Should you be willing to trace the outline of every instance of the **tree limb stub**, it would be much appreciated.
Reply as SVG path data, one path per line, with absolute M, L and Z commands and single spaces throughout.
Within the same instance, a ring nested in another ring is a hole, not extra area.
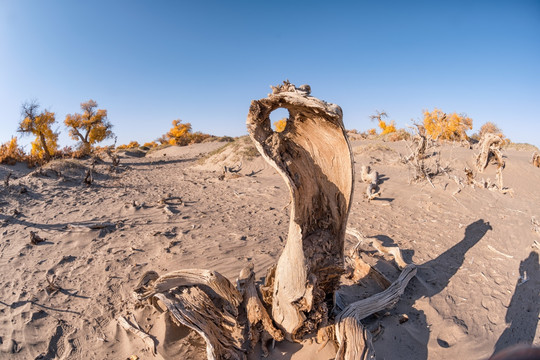
M 273 93 L 264 99 L 252 101 L 247 120 L 248 132 L 262 156 L 283 178 L 289 189 L 292 202 L 288 238 L 283 252 L 277 264 L 274 283 L 272 311 L 274 319 L 289 340 L 298 337 L 325 321 L 325 316 L 321 316 L 325 294 L 333 292 L 338 284 L 340 275 L 343 271 L 343 256 L 344 238 L 353 189 L 353 158 L 342 120 L 342 111 L 340 107 L 310 96 L 310 88 L 305 86 L 298 88 L 286 81 L 283 85 L 273 88 Z M 272 131 L 269 115 L 276 108 L 285 108 L 290 112 L 285 130 L 281 132 Z
M 263 356 L 267 357 L 268 353 L 265 339 L 272 338 L 277 341 L 282 341 L 284 338 L 283 334 L 280 330 L 275 328 L 271 318 L 267 312 L 258 295 L 254 280 L 255 276 L 252 263 L 241 271 L 237 282 L 239 290 L 243 295 L 244 303 L 248 319 L 249 331 L 250 348 L 253 348 L 261 338 L 261 332 L 263 335 L 262 344 Z

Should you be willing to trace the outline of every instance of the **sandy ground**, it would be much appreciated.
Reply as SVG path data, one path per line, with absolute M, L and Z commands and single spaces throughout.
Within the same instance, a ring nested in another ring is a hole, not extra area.
M 205 359 L 204 343 L 197 334 L 173 324 L 167 316 L 148 306 L 135 310 L 131 293 L 143 273 L 152 269 L 161 274 L 183 268 L 215 269 L 234 281 L 242 267 L 253 261 L 259 281 L 281 254 L 288 226 L 288 192 L 282 180 L 260 157 L 236 154 L 230 149 L 223 158 L 200 158 L 224 145 L 212 143 L 188 147 L 171 147 L 144 157 L 134 153 L 123 153 L 119 168 L 111 172 L 108 158 L 96 164 L 93 185 L 82 184 L 90 161 L 60 160 L 49 164 L 40 171 L 0 165 L 0 180 L 13 173 L 8 187 L 0 184 L 0 325 L 0 359 L 125 359 L 133 354 L 143 359 Z M 354 141 L 355 171 L 359 175 L 361 165 L 369 165 L 381 174 L 381 197 L 369 203 L 364 197 L 365 185 L 357 179 L 349 226 L 388 245 L 398 245 L 406 258 L 420 268 L 396 307 L 366 319 L 365 324 L 375 335 L 376 359 L 485 359 L 495 351 L 519 342 L 539 345 L 540 281 L 539 259 L 540 228 L 535 230 L 534 219 L 540 221 L 540 169 L 531 167 L 529 151 L 506 151 L 505 186 L 514 190 L 513 195 L 467 186 L 460 191 L 452 176 L 464 178 L 463 167 L 474 165 L 474 150 L 449 145 L 439 148 L 441 164 L 448 167 L 448 173 L 433 178 L 433 186 L 427 182 L 411 183 L 412 170 L 398 159 L 409 152 L 405 142 Z M 331 344 L 317 352 L 319 346 L 310 338 L 299 344 L 277 343 L 269 359 L 331 359 L 335 352 Z M 151 356 L 141 340 L 119 327 L 115 318 L 132 310 L 141 326 L 158 340 L 158 357 Z M 379 269 L 393 280 L 399 274 L 393 264 L 373 256 Z M 240 175 L 219 180 L 223 167 L 243 164 Z M 31 230 L 46 241 L 34 246 L 30 242 Z M 50 294 L 46 287 L 51 279 L 61 290 Z M 347 249 L 355 245 L 355 239 L 347 237 Z M 481 175 L 494 179 L 494 168 Z M 172 198 L 165 205 L 161 199 Z

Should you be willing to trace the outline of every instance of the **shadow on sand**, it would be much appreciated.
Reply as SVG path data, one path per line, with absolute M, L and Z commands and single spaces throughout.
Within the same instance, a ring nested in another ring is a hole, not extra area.
M 381 319 L 367 318 L 365 323 L 370 326 L 382 324 L 384 331 L 381 336 L 381 341 L 375 341 L 374 345 L 377 358 L 390 358 L 399 352 L 401 359 L 419 359 L 423 360 L 428 358 L 428 343 L 431 331 L 424 312 L 414 307 L 415 302 L 422 298 L 430 298 L 439 293 L 448 286 L 450 280 L 457 272 L 464 262 L 466 253 L 482 239 L 488 231 L 493 229 L 490 224 L 481 219 L 470 224 L 466 227 L 463 239 L 434 259 L 418 266 L 418 271 L 416 277 L 410 283 L 401 299 L 392 311 L 394 313 L 408 314 L 409 319 L 406 324 L 400 325 L 396 316 Z M 411 251 L 403 251 L 404 259 L 410 263 L 412 256 Z M 393 243 L 392 238 L 377 236 L 386 245 Z M 445 341 L 437 339 L 440 346 L 445 347 L 449 346 Z M 455 322 L 466 329 L 466 325 L 456 318 Z M 387 346 L 392 343 L 391 349 Z
M 495 346 L 494 354 L 510 346 L 518 344 L 532 344 L 536 333 L 540 311 L 540 300 L 539 296 L 540 288 L 540 273 L 539 256 L 537 252 L 532 251 L 527 258 L 521 261 L 519 268 L 519 277 L 516 283 L 514 292 L 507 311 L 505 319 L 507 326 L 499 338 Z

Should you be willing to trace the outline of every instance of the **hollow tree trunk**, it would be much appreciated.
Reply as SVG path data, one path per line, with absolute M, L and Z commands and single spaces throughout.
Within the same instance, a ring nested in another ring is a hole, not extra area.
M 292 204 L 287 242 L 276 267 L 272 300 L 272 315 L 274 320 L 283 331 L 287 339 L 294 340 L 326 323 L 328 311 L 325 298 L 330 298 L 339 284 L 339 279 L 343 271 L 344 239 L 353 189 L 353 162 L 351 150 L 343 125 L 341 108 L 310 96 L 308 85 L 298 88 L 286 81 L 265 98 L 251 103 L 247 121 L 249 134 L 262 155 L 280 174 L 289 188 Z M 285 108 L 290 112 L 284 132 L 272 132 L 269 115 L 276 108 Z

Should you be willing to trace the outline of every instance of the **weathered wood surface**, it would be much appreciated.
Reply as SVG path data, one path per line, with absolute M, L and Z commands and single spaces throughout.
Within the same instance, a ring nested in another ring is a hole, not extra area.
M 370 359 L 374 358 L 374 352 L 369 332 L 361 325 L 361 320 L 379 311 L 393 307 L 400 298 L 409 282 L 416 274 L 417 270 L 415 264 L 410 264 L 405 267 L 396 281 L 385 290 L 368 298 L 350 304 L 343 309 L 337 316 L 335 320 L 335 336 L 339 347 L 336 359 L 344 360 L 363 359 Z
M 284 338 L 282 331 L 275 328 L 271 318 L 265 308 L 259 297 L 255 283 L 255 275 L 253 271 L 253 265 L 251 264 L 241 271 L 237 283 L 238 290 L 243 294 L 243 305 L 247 313 L 248 327 L 248 338 L 250 342 L 250 349 L 253 349 L 256 344 L 261 341 L 263 356 L 268 356 L 268 350 L 266 345 L 268 340 L 273 339 L 281 342 Z
M 267 162 L 271 164 L 283 178 L 289 189 L 292 203 L 288 236 L 285 248 L 278 262 L 275 273 L 272 309 L 273 318 L 289 340 L 301 337 L 305 333 L 311 332 L 327 321 L 327 308 L 325 297 L 337 288 L 340 276 L 343 272 L 343 256 L 344 238 L 353 189 L 353 160 L 350 145 L 343 125 L 341 108 L 310 96 L 310 88 L 306 86 L 297 87 L 287 82 L 275 88 L 273 93 L 261 100 L 252 101 L 247 120 L 248 131 L 257 148 Z M 269 115 L 276 108 L 285 108 L 290 112 L 284 132 L 272 131 Z

